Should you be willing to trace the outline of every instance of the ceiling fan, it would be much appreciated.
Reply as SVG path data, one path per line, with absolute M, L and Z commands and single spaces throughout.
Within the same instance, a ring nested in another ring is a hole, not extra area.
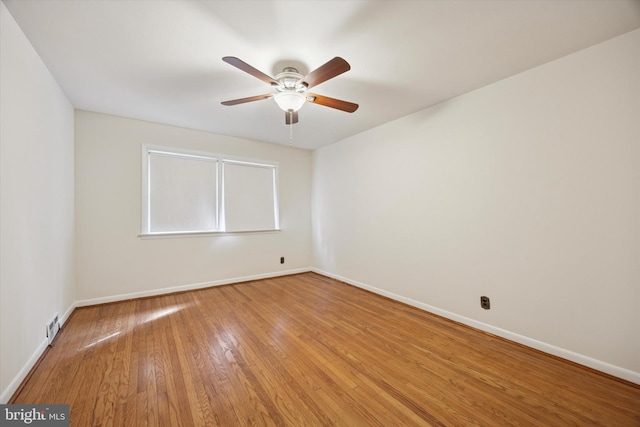
M 223 61 L 257 78 L 270 85 L 275 89 L 275 93 L 259 95 L 221 102 L 226 106 L 230 106 L 250 102 L 273 98 L 280 108 L 285 111 L 285 123 L 289 126 L 298 122 L 298 110 L 307 102 L 321 105 L 351 113 L 358 109 L 358 104 L 307 92 L 307 90 L 349 70 L 350 66 L 345 60 L 339 57 L 334 58 L 305 76 L 301 75 L 294 67 L 285 67 L 282 72 L 278 74 L 273 78 L 265 74 L 238 58 L 228 56 L 222 58 Z

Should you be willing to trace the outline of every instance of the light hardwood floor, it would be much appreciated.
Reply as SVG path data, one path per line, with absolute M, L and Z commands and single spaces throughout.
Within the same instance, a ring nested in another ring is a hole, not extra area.
M 530 426 L 606 425 L 615 426 L 640 426 L 640 387 L 561 360 L 314 273 L 296 275 L 77 309 L 11 403 L 70 403 L 72 426 L 232 426 L 255 425 L 301 426 L 330 425 L 355 426 L 435 425 Z

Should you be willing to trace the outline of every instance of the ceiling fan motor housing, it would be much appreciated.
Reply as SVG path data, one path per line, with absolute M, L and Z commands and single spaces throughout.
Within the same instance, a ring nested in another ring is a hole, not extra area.
M 298 84 L 303 77 L 296 68 L 290 67 L 285 67 L 282 72 L 276 75 L 275 79 L 280 85 L 275 87 L 278 92 L 290 91 L 294 91 L 302 93 L 306 90 L 306 86 L 303 84 Z

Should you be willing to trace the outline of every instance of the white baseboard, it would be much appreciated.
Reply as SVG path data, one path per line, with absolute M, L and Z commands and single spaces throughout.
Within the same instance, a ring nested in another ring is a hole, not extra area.
M 506 339 L 541 351 L 576 363 L 640 385 L 640 373 L 580 354 L 500 328 L 443 310 L 415 300 L 408 298 L 356 281 L 314 268 L 311 271 L 346 283 L 412 306 L 489 333 Z
M 118 295 L 80 300 L 75 303 L 75 307 L 80 307 L 107 303 L 160 295 L 199 289 L 236 283 L 296 274 L 312 271 L 308 268 L 296 269 L 234 278 L 190 284 L 172 287 Z

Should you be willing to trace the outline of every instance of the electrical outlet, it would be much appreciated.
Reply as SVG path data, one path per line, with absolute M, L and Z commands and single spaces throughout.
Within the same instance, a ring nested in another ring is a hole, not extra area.
M 480 303 L 482 308 L 486 310 L 489 310 L 490 308 L 490 298 L 486 296 L 481 296 L 480 299 Z
M 283 264 L 285 263 L 285 258 L 283 257 L 280 258 L 280 263 Z

